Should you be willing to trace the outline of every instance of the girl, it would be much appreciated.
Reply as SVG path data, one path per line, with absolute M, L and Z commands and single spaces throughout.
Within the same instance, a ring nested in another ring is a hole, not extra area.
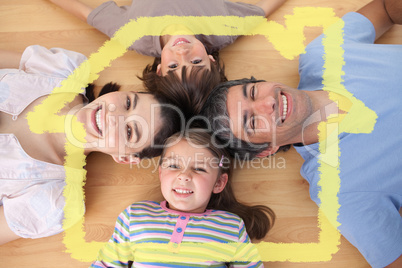
M 219 59 L 219 50 L 233 43 L 239 36 L 193 35 L 191 29 L 188 29 L 189 35 L 167 35 L 161 32 L 159 36 L 145 36 L 133 43 L 129 48 L 138 52 L 138 53 L 155 57 L 153 64 L 146 66 L 140 79 L 144 82 L 145 87 L 151 92 L 160 92 L 168 97 L 173 94 L 177 98 L 170 98 L 172 103 L 180 106 L 182 110 L 190 113 L 189 117 L 198 113 L 205 99 L 212 88 L 218 84 L 227 80 L 225 75 L 224 68 Z M 141 17 L 151 17 L 168 15 L 185 16 L 260 16 L 267 17 L 283 4 L 286 0 L 261 0 L 254 5 L 240 2 L 231 2 L 227 0 L 133 0 L 130 6 L 118 6 L 114 1 L 108 1 L 93 9 L 78 0 L 49 0 L 112 38 L 113 34 L 131 20 Z M 165 76 L 171 76 L 169 80 L 165 82 Z M 184 85 L 179 83 L 186 78 Z M 196 89 L 193 93 L 191 89 Z
M 98 260 L 93 263 L 91 267 L 128 267 L 133 260 L 133 267 L 204 267 L 208 266 L 219 267 L 226 267 L 226 263 L 233 267 L 259 267 L 263 265 L 258 258 L 258 253 L 251 243 L 247 234 L 252 238 L 259 239 L 264 237 L 273 224 L 275 216 L 272 210 L 264 206 L 248 206 L 240 203 L 236 200 L 231 185 L 229 156 L 222 146 L 211 141 L 211 135 L 200 129 L 191 129 L 183 135 L 179 132 L 168 139 L 160 160 L 159 172 L 162 194 L 166 200 L 160 203 L 149 201 L 138 202 L 131 205 L 120 214 L 116 223 L 114 233 L 109 241 L 99 253 Z
M 162 150 L 151 146 L 152 142 L 162 144 L 166 138 L 179 129 L 178 125 L 177 114 L 174 110 L 165 107 L 163 98 L 149 94 L 130 92 L 121 92 L 103 93 L 118 90 L 118 85 L 109 83 L 102 90 L 102 96 L 88 104 L 86 96 L 74 93 L 78 89 L 69 89 L 62 93 L 52 93 L 53 103 L 49 95 L 87 58 L 82 54 L 58 48 L 48 49 L 38 46 L 30 46 L 21 54 L 1 51 L 0 55 L 3 60 L 0 67 L 17 68 L 15 69 L 0 69 L 0 149 L 0 224 L 0 244 L 22 237 L 29 238 L 37 238 L 53 235 L 63 231 L 64 207 L 67 197 L 65 191 L 67 170 L 73 173 L 76 180 L 75 190 L 68 192 L 72 196 L 79 196 L 78 191 L 82 191 L 82 184 L 85 179 L 84 156 L 96 151 L 111 155 L 117 163 L 138 163 L 140 158 L 158 156 Z M 66 130 L 62 133 L 53 133 L 49 131 L 39 133 L 32 131 L 33 125 L 46 126 L 60 125 L 60 121 L 53 120 L 54 116 L 67 119 L 61 123 Z M 46 110 L 47 114 L 37 117 L 33 123 L 27 118 L 45 104 L 49 107 L 62 107 L 56 112 Z M 66 144 L 71 145 L 71 159 L 83 159 L 82 163 L 66 163 Z M 78 126 L 83 126 L 85 131 L 85 141 L 79 140 L 76 135 Z M 151 105 L 156 106 L 154 119 L 151 115 Z M 87 96 L 93 96 L 93 86 L 90 86 Z M 78 204 L 83 207 L 83 200 L 77 200 Z M 67 97 L 71 97 L 74 101 L 66 102 Z

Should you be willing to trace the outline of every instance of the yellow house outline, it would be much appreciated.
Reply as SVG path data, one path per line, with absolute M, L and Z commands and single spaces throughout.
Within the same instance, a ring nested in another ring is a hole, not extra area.
M 332 53 L 337 56 L 325 62 L 324 71 L 324 90 L 332 89 L 334 81 L 326 82 L 326 74 L 331 73 L 332 77 L 337 77 L 338 88 L 342 89 L 339 93 L 347 97 L 349 101 L 345 101 L 336 94 L 330 94 L 331 98 L 339 103 L 342 110 L 349 111 L 347 115 L 329 122 L 320 124 L 320 140 L 320 150 L 322 154 L 320 160 L 320 183 L 321 189 L 320 196 L 321 204 L 318 215 L 318 225 L 320 229 L 318 243 L 279 243 L 263 242 L 256 244 L 263 261 L 317 262 L 322 261 L 329 261 L 339 248 L 340 240 L 340 235 L 335 227 L 339 226 L 337 219 L 339 207 L 337 196 L 340 187 L 339 168 L 339 142 L 338 133 L 343 132 L 358 133 L 351 124 L 347 124 L 357 117 L 370 115 L 370 119 L 374 127 L 376 115 L 350 94 L 342 85 L 343 50 L 341 46 L 343 42 L 343 24 L 330 8 L 301 7 L 294 9 L 294 14 L 285 16 L 286 22 L 285 27 L 273 21 L 268 21 L 264 18 L 255 16 L 244 17 L 224 16 L 202 17 L 191 17 L 166 16 L 149 18 L 143 17 L 131 21 L 119 29 L 111 39 L 107 41 L 72 73 L 59 87 L 54 89 L 53 93 L 76 90 L 72 93 L 79 94 L 86 85 L 96 80 L 103 69 L 109 66 L 112 60 L 122 56 L 133 42 L 146 35 L 153 35 L 158 36 L 170 25 L 186 25 L 194 34 L 215 35 L 264 35 L 286 59 L 292 59 L 304 52 L 304 36 L 303 31 L 305 27 L 322 27 L 326 29 L 335 22 L 340 21 L 334 29 L 331 41 L 324 38 L 323 43 L 326 57 Z M 66 251 L 73 258 L 83 262 L 89 262 L 95 260 L 99 250 L 105 243 L 96 241 L 86 242 L 84 227 L 85 218 L 80 216 L 84 214 L 84 193 L 82 188 L 85 183 L 85 171 L 77 177 L 77 171 L 71 167 L 82 167 L 85 163 L 85 157 L 82 148 L 82 159 L 71 158 L 71 152 L 79 150 L 67 141 L 65 147 L 67 155 L 65 159 L 66 175 L 66 186 L 64 190 L 66 201 L 64 210 L 65 218 L 63 225 L 65 232 L 63 242 L 66 247 Z M 50 94 L 48 98 L 32 112 L 27 116 L 31 131 L 36 133 L 51 132 L 67 132 L 65 121 L 75 125 L 74 129 L 79 129 L 74 134 L 75 139 L 84 141 L 85 131 L 82 124 L 78 123 L 75 117 L 63 117 L 57 116 L 57 112 L 63 107 L 65 102 L 71 101 L 74 96 L 60 103 L 60 107 L 54 107 L 52 100 L 56 94 Z M 46 125 L 36 123 L 49 110 L 55 111 Z M 165 34 L 178 34 L 177 29 L 164 31 Z M 360 107 L 360 112 L 352 113 L 351 107 Z M 322 144 L 332 144 L 323 149 Z M 71 191 L 79 192 L 71 196 Z M 334 42 L 338 42 L 336 46 L 331 46 Z M 366 132 L 371 131 L 369 126 Z M 322 210 L 326 211 L 325 217 Z M 54 120 L 61 122 L 56 124 Z

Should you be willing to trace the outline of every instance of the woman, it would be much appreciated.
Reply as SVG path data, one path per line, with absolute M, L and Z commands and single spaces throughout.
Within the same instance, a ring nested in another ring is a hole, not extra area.
M 29 46 L 22 55 L 12 52 L 0 52 L 2 60 L 1 68 L 9 67 L 18 69 L 0 69 L 0 244 L 22 237 L 29 238 L 38 238 L 56 234 L 71 226 L 63 224 L 66 200 L 72 198 L 79 207 L 74 219 L 70 219 L 72 224 L 80 219 L 84 214 L 82 186 L 85 179 L 84 161 L 67 162 L 68 159 L 82 159 L 90 153 L 96 151 L 110 154 L 117 163 L 138 163 L 141 158 L 159 156 L 164 139 L 178 130 L 181 115 L 171 106 L 166 104 L 162 97 L 150 94 L 123 91 L 119 92 L 105 93 L 118 90 L 120 86 L 110 83 L 103 88 L 100 97 L 88 104 L 87 97 L 93 95 L 93 86 L 89 87 L 88 94 L 76 94 L 81 89 L 73 88 L 63 89 L 63 83 L 86 58 L 82 54 L 58 48 L 48 49 L 38 46 Z M 75 179 L 71 185 L 66 181 L 67 173 Z M 51 107 L 43 114 L 39 113 L 42 107 Z M 60 92 L 51 94 L 54 89 Z M 84 135 L 79 136 L 81 129 Z

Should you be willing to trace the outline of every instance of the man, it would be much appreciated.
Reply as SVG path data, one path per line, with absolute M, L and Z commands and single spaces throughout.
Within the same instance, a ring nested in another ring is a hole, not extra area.
M 228 144 L 232 153 L 244 158 L 263 157 L 270 155 L 293 144 L 305 161 L 301 170 L 303 177 L 309 182 L 311 198 L 319 205 L 321 200 L 318 198 L 320 174 L 318 170 L 320 155 L 319 144 L 319 123 L 334 120 L 339 124 L 339 176 L 341 180 L 340 190 L 338 196 L 340 206 L 338 219 L 340 232 L 356 247 L 373 267 L 402 267 L 402 219 L 399 211 L 402 205 L 402 156 L 400 152 L 402 141 L 402 129 L 398 119 L 402 113 L 402 45 L 375 45 L 372 43 L 393 25 L 402 23 L 402 1 L 394 0 L 374 0 L 355 13 L 349 13 L 322 35 L 306 47 L 306 53 L 300 56 L 299 71 L 301 79 L 297 90 L 278 83 L 261 81 L 253 78 L 227 82 L 214 89 L 203 108 L 203 112 L 216 136 Z M 323 44 L 338 28 L 343 30 L 343 43 L 330 47 L 326 52 Z M 330 54 L 341 47 L 341 53 L 344 59 L 342 70 L 336 73 L 328 73 L 328 64 L 339 61 L 339 57 Z M 342 80 L 339 84 L 335 82 L 342 74 Z M 336 88 L 337 84 L 347 90 Z M 328 134 L 334 133 L 328 130 Z

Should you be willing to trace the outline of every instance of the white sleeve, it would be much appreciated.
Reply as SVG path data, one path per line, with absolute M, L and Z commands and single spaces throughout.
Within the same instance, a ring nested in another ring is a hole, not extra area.
M 48 49 L 44 47 L 38 45 L 34 45 L 26 48 L 22 55 L 19 68 L 27 73 L 46 75 L 57 77 L 64 78 L 70 75 L 81 63 L 87 59 L 82 53 L 75 52 L 60 48 L 54 48 Z

